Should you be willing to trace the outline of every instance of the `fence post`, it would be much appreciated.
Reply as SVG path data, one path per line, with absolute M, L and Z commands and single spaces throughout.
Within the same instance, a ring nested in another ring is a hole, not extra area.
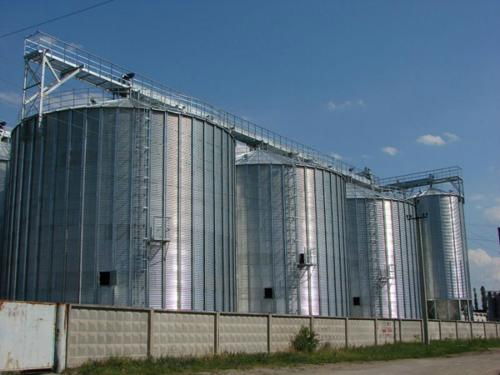
M 218 354 L 219 352 L 219 321 L 220 313 L 218 312 L 217 311 L 214 315 L 214 354 Z
M 496 322 L 495 323 L 496 331 L 496 335 L 497 339 L 499 335 L 498 329 L 498 325 L 500 325 Z
M 272 349 L 271 347 L 272 337 L 272 314 L 268 314 L 267 319 L 267 350 L 270 355 Z
M 484 339 L 488 338 L 487 337 L 486 326 L 486 322 L 483 322 Z
M 154 311 L 155 310 L 151 309 L 148 312 L 148 323 L 147 330 L 148 328 L 147 337 L 147 356 L 148 358 L 152 357 L 152 352 L 153 332 L 153 317 Z
M 396 328 L 397 320 L 393 320 L 393 335 L 394 343 L 398 342 L 397 341 L 397 333 Z
M 377 318 L 375 318 L 374 321 L 374 338 L 375 346 L 379 345 L 378 344 L 378 329 Z
M 474 337 L 473 332 L 473 322 L 471 321 L 469 322 L 470 326 L 470 335 L 471 341 Z
M 55 332 L 55 369 L 58 374 L 64 371 L 66 367 L 67 341 L 67 329 L 69 325 L 68 322 L 69 311 L 70 305 L 62 304 L 57 304 L 55 307 L 56 311 Z
M 441 342 L 442 338 L 442 331 L 441 322 L 442 324 L 441 320 L 438 321 L 439 331 L 439 339 Z
M 347 317 L 345 317 L 345 347 L 348 348 L 349 344 L 349 324 L 348 326 L 349 318 Z

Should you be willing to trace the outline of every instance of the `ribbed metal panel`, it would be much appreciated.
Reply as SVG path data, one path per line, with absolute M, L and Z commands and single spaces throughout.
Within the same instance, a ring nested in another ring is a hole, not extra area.
M 14 129 L 12 138 L 13 154 L 6 211 L 6 237 L 1 259 L 2 281 L 2 295 L 17 299 L 127 305 L 149 306 L 162 308 L 230 311 L 234 309 L 234 248 L 233 217 L 234 191 L 233 168 L 234 140 L 228 132 L 210 123 L 182 115 L 133 107 L 126 101 L 119 106 L 82 108 L 45 114 L 42 127 L 38 127 L 33 119 L 27 119 Z M 152 237 L 153 222 L 169 221 L 169 243 Z M 100 285 L 100 272 L 112 272 L 112 286 Z
M 236 168 L 237 208 L 238 310 L 244 312 L 294 313 L 338 316 L 345 315 L 348 309 L 344 282 L 346 278 L 343 224 L 345 217 L 341 200 L 346 195 L 340 190 L 345 190 L 344 180 L 336 174 L 309 165 L 296 165 L 295 161 L 263 150 L 256 150 L 240 157 Z M 311 266 L 299 269 L 297 263 L 300 253 L 309 253 Z M 287 217 L 287 208 L 293 205 L 296 209 L 293 218 Z M 265 288 L 273 288 L 273 298 L 265 298 Z M 287 231 L 290 218 L 294 223 L 297 231 Z M 292 185 L 287 185 L 289 176 L 294 176 Z M 285 186 L 295 186 L 294 190 L 290 193 Z M 298 290 L 298 301 L 294 297 L 294 289 Z M 287 237 L 294 235 L 292 241 Z
M 8 223 L 4 217 L 5 203 L 8 192 L 7 182 L 8 178 L 9 165 L 11 146 L 11 138 L 6 138 L 4 139 L 0 139 L 0 248 L 5 248 L 6 244 L 4 242 L 4 236 L 8 227 Z M 0 298 L 5 298 L 7 295 L 7 276 L 9 255 L 7 251 L 0 251 Z
M 431 189 L 415 198 L 419 215 L 427 214 L 427 218 L 422 221 L 422 241 L 426 267 L 425 272 L 428 299 L 449 300 L 470 300 L 470 281 L 468 267 L 467 249 L 463 216 L 463 199 L 457 195 L 445 193 L 435 189 Z
M 416 291 L 418 286 L 417 245 L 415 236 L 416 228 L 415 220 L 409 220 L 408 216 L 415 217 L 415 208 L 411 201 L 402 201 L 393 199 L 377 197 L 368 197 L 364 194 L 361 198 L 351 196 L 347 199 L 348 221 L 349 265 L 349 279 L 352 297 L 359 297 L 360 305 L 354 305 L 351 300 L 351 313 L 355 317 L 409 318 L 418 318 L 420 314 L 420 297 Z

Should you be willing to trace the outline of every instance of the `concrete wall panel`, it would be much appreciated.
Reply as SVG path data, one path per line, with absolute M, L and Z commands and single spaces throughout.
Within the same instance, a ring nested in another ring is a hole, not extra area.
M 457 327 L 458 339 L 465 340 L 469 340 L 471 337 L 471 327 L 469 322 L 457 322 Z
M 68 367 L 75 367 L 91 360 L 102 360 L 112 357 L 146 358 L 147 354 L 148 320 L 149 311 L 129 310 L 120 310 L 101 308 L 74 307 L 70 312 L 69 317 L 68 348 L 67 359 Z
M 484 324 L 481 322 L 473 322 L 472 325 L 472 330 L 473 338 L 484 338 L 485 336 L 484 328 Z
M 345 347 L 345 319 L 336 319 L 318 318 L 314 318 L 314 331 L 318 334 L 319 340 L 321 345 L 327 344 L 335 348 L 341 347 Z
M 401 331 L 402 342 L 422 342 L 422 332 L 421 321 L 401 321 Z
M 349 346 L 369 346 L 375 344 L 375 333 L 374 320 L 368 320 L 348 319 L 348 332 L 349 338 L 348 342 Z
M 485 323 L 486 335 L 487 338 L 495 338 L 497 337 L 496 324 L 497 323 Z
M 394 331 L 394 321 L 390 320 L 377 320 L 377 343 L 378 345 L 382 345 L 388 343 L 394 343 L 395 332 Z M 395 325 L 398 325 L 397 321 Z
M 299 331 L 301 327 L 310 327 L 310 318 L 290 317 L 277 317 L 273 316 L 272 320 L 271 331 L 272 340 L 271 341 L 271 351 L 274 352 L 281 351 L 285 351 L 289 349 L 291 342 L 295 336 Z
M 437 321 L 429 321 L 428 325 L 429 337 L 431 341 L 439 341 L 440 339 L 440 333 L 439 322 Z
M 154 312 L 152 322 L 153 322 L 152 331 L 152 354 L 155 357 L 172 356 L 191 356 L 206 355 L 214 353 L 215 314 L 174 313 Z
M 219 320 L 219 353 L 252 353 L 267 352 L 267 316 L 225 315 L 220 315 Z
M 456 340 L 457 336 L 456 335 L 456 327 L 455 322 L 441 322 L 441 339 L 443 340 L 448 339 L 452 340 Z

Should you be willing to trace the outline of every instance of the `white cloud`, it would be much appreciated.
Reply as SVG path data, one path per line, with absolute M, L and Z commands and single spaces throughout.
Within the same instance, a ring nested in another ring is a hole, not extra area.
M 471 272 L 472 286 L 477 287 L 483 285 L 487 288 L 485 289 L 496 290 L 500 289 L 500 257 L 491 255 L 485 250 L 481 248 L 477 248 L 468 250 L 470 268 Z
M 12 92 L 0 92 L 0 102 L 10 106 L 14 106 L 17 107 L 21 105 L 21 97 L 19 94 Z
M 460 137 L 453 133 L 448 132 L 444 132 L 446 133 L 443 133 L 444 137 L 446 138 L 448 143 L 450 143 L 455 142 L 460 140 Z
M 459 136 L 453 133 L 446 132 L 441 135 L 426 134 L 418 137 L 416 141 L 423 144 L 431 146 L 444 146 L 444 145 L 456 142 L 460 140 Z
M 426 134 L 421 136 L 417 138 L 417 142 L 420 143 L 427 145 L 437 146 L 441 146 L 447 144 L 441 136 L 437 135 Z
M 363 99 L 359 99 L 357 100 L 349 100 L 341 102 L 336 102 L 332 100 L 330 100 L 327 104 L 327 109 L 330 111 L 340 111 L 350 109 L 357 107 L 364 107 L 365 103 Z
M 498 206 L 493 206 L 489 207 L 484 210 L 484 214 L 485 216 L 491 223 L 500 225 L 500 205 L 496 205 Z
M 399 151 L 398 149 L 392 146 L 386 146 L 381 149 L 382 151 L 383 152 L 391 156 L 395 156 Z

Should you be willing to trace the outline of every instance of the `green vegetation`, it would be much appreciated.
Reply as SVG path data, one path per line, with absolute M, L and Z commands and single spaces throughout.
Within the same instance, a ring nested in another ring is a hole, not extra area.
M 336 350 L 328 347 L 324 347 L 314 352 L 289 352 L 269 354 L 226 354 L 202 358 L 168 358 L 141 360 L 119 359 L 111 359 L 104 362 L 87 364 L 77 369 L 67 370 L 65 374 L 100 375 L 119 375 L 138 374 L 153 375 L 183 373 L 210 372 L 231 369 L 247 369 L 257 367 L 283 367 L 308 364 L 320 364 L 359 361 L 375 361 L 411 358 L 436 357 L 467 352 L 485 351 L 489 348 L 500 347 L 500 339 L 493 339 L 489 340 L 453 341 L 437 341 L 428 346 L 418 343 L 401 343 L 369 347 L 342 349 Z
M 303 326 L 292 341 L 292 347 L 295 351 L 300 352 L 306 352 L 310 353 L 315 351 L 319 345 L 319 341 L 315 332 L 310 330 L 308 327 Z

